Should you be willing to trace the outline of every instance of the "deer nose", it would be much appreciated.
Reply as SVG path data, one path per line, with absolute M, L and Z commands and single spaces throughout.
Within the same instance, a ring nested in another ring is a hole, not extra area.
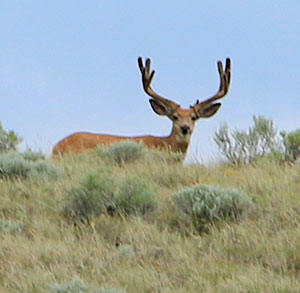
M 183 135 L 189 134 L 188 133 L 190 129 L 189 126 L 185 125 L 181 126 L 181 131 Z

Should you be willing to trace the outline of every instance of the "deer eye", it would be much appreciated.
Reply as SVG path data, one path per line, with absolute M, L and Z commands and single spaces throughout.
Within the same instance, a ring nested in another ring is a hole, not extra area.
M 194 122 L 197 118 L 195 116 L 192 116 L 191 118 Z
M 174 115 L 173 118 L 173 120 L 178 120 L 178 117 Z

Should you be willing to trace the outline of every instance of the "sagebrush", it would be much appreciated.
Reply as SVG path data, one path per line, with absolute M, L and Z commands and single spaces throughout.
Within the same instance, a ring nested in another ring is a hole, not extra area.
M 175 203 L 182 212 L 184 222 L 193 224 L 195 228 L 199 231 L 207 230 L 208 225 L 223 219 L 235 219 L 240 216 L 253 205 L 251 198 L 241 191 L 234 189 L 225 189 L 218 186 L 204 185 L 197 185 L 195 186 L 185 188 L 172 196 Z
M 18 134 L 11 130 L 9 131 L 4 130 L 4 129 L 1 122 L 0 123 L 0 153 L 5 152 L 12 150 L 16 150 L 18 145 L 22 140 L 22 139 Z
M 26 178 L 37 179 L 43 179 L 47 178 L 56 179 L 58 178 L 62 171 L 57 168 L 50 162 L 46 160 L 41 159 L 40 154 L 36 155 L 32 153 L 29 158 L 28 153 L 23 154 L 15 151 L 11 151 L 9 152 L 0 154 L 0 178 L 15 179 L 19 178 L 21 179 Z
M 121 141 L 114 144 L 108 148 L 104 149 L 101 145 L 100 148 L 101 152 L 102 150 L 102 155 L 106 157 L 114 162 L 119 166 L 122 166 L 126 164 L 134 162 L 144 156 L 146 152 L 144 145 L 141 143 L 137 143 L 132 141 L 126 140 L 125 141 Z
M 81 182 L 79 186 L 73 188 L 69 193 L 69 199 L 64 209 L 65 215 L 70 216 L 74 219 L 86 219 L 88 222 L 91 216 L 98 216 L 102 214 L 108 214 L 112 216 L 116 214 L 129 215 L 143 215 L 155 209 L 156 205 L 153 194 L 150 190 L 147 181 L 143 180 L 136 176 L 132 176 L 126 177 L 122 180 L 117 180 L 106 174 L 101 174 L 96 172 L 92 172 Z
M 286 160 L 292 161 L 296 161 L 300 156 L 300 129 L 297 129 L 297 130 L 289 132 L 282 131 L 281 134 L 283 140 L 284 150 L 284 155 Z
M 252 163 L 256 159 L 266 155 L 279 148 L 279 142 L 277 136 L 277 130 L 272 119 L 267 119 L 262 116 L 253 116 L 254 125 L 248 129 L 248 131 L 235 129 L 230 134 L 228 124 L 224 123 L 214 134 L 214 140 L 216 143 L 222 156 L 223 156 L 230 162 L 234 164 Z
M 97 216 L 101 214 L 109 212 L 110 208 L 114 210 L 114 203 L 113 198 L 116 184 L 114 180 L 110 177 L 104 174 L 101 174 L 94 172 L 88 174 L 80 184 L 80 185 L 73 188 L 69 193 L 68 202 L 64 208 L 64 212 L 66 216 L 70 216 L 74 219 L 82 219 L 89 220 L 91 216 Z
M 122 181 L 116 193 L 115 198 L 116 206 L 123 214 L 127 215 L 134 214 L 138 214 L 143 215 L 155 209 L 156 205 L 154 198 L 154 194 L 150 190 L 148 182 L 136 176 L 129 176 Z

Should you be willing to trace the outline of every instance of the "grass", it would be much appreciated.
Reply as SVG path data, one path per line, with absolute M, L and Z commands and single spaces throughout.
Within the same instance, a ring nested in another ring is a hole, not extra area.
M 6 178 L 0 179 L 0 292 L 49 292 L 72 286 L 96 288 L 110 292 L 291 292 L 299 292 L 300 284 L 300 169 L 297 165 L 278 163 L 274 161 L 262 159 L 254 166 L 246 166 L 234 167 L 223 164 L 211 167 L 204 167 L 200 165 L 183 166 L 178 160 L 161 159 L 164 155 L 146 155 L 135 161 L 121 166 L 102 158 L 96 151 L 76 156 L 70 155 L 59 161 L 52 161 L 56 166 L 64 171 L 57 179 L 37 181 L 27 178 L 12 180 Z M 103 214 L 92 216 L 89 224 L 79 223 L 75 225 L 66 220 L 63 212 L 70 192 L 78 187 L 88 174 L 93 172 L 112 178 L 117 182 L 126 182 L 126 178 L 137 176 L 146 183 L 155 197 L 157 212 L 151 217 L 144 217 L 134 214 L 126 217 Z M 240 221 L 221 221 L 211 227 L 208 233 L 198 234 L 192 228 L 190 233 L 182 233 L 180 226 L 172 225 L 176 208 L 171 196 L 185 188 L 200 184 L 218 185 L 225 189 L 234 188 L 242 191 L 253 199 L 254 209 Z

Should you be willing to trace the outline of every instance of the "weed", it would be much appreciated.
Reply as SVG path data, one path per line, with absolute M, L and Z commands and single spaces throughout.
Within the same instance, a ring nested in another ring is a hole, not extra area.
M 69 203 L 65 206 L 64 211 L 65 215 L 70 216 L 73 218 L 76 218 L 89 220 L 90 216 L 94 215 L 97 216 L 104 213 L 108 212 L 111 207 L 112 209 L 114 205 L 113 200 L 113 196 L 115 188 L 115 182 L 111 177 L 93 172 L 90 172 L 86 177 L 81 183 L 79 187 L 73 188 L 69 193 Z
M 55 284 L 50 286 L 50 292 L 53 293 L 85 293 L 83 292 L 90 293 L 126 293 L 126 289 L 115 289 L 95 288 L 95 287 L 88 284 L 84 281 L 78 278 L 75 278 L 68 282 L 61 284 Z
M 146 181 L 135 176 L 129 176 L 123 180 L 119 187 L 115 197 L 117 207 L 122 213 L 127 215 L 134 214 L 139 214 L 144 215 L 148 211 L 153 211 L 156 205 L 154 201 L 152 192 L 149 189 L 149 185 Z
M 13 131 L 5 131 L 3 128 L 2 124 L 0 122 L 0 153 L 2 152 L 6 152 L 12 150 L 16 150 L 17 146 L 22 140 L 22 138 L 17 134 Z
M 0 178 L 14 179 L 18 178 L 22 179 L 23 178 L 42 179 L 46 178 L 55 179 L 60 175 L 61 171 L 57 169 L 54 165 L 47 161 L 39 160 L 36 161 L 28 160 L 21 154 L 17 152 L 11 152 L 5 153 L 0 154 Z
M 207 225 L 223 219 L 235 219 L 252 206 L 252 200 L 243 192 L 233 189 L 224 189 L 217 186 L 201 185 L 185 188 L 172 196 L 176 204 L 183 213 L 186 222 L 192 223 L 199 232 L 207 229 Z
M 254 123 L 253 127 L 249 128 L 248 132 L 243 130 L 236 130 L 229 134 L 229 129 L 227 124 L 223 124 L 218 131 L 216 131 L 214 135 L 214 139 L 219 148 L 221 154 L 230 162 L 234 164 L 252 163 L 255 158 L 259 157 L 264 156 L 270 153 L 279 147 L 279 143 L 276 139 L 277 131 L 273 124 L 274 124 L 271 119 L 267 119 L 261 116 L 253 116 Z
M 122 141 L 114 144 L 109 148 L 105 150 L 106 149 L 101 148 L 103 155 L 114 162 L 119 166 L 123 166 L 126 164 L 134 162 L 143 157 L 145 153 L 145 148 L 143 144 L 141 143 L 136 143 L 132 141 Z

